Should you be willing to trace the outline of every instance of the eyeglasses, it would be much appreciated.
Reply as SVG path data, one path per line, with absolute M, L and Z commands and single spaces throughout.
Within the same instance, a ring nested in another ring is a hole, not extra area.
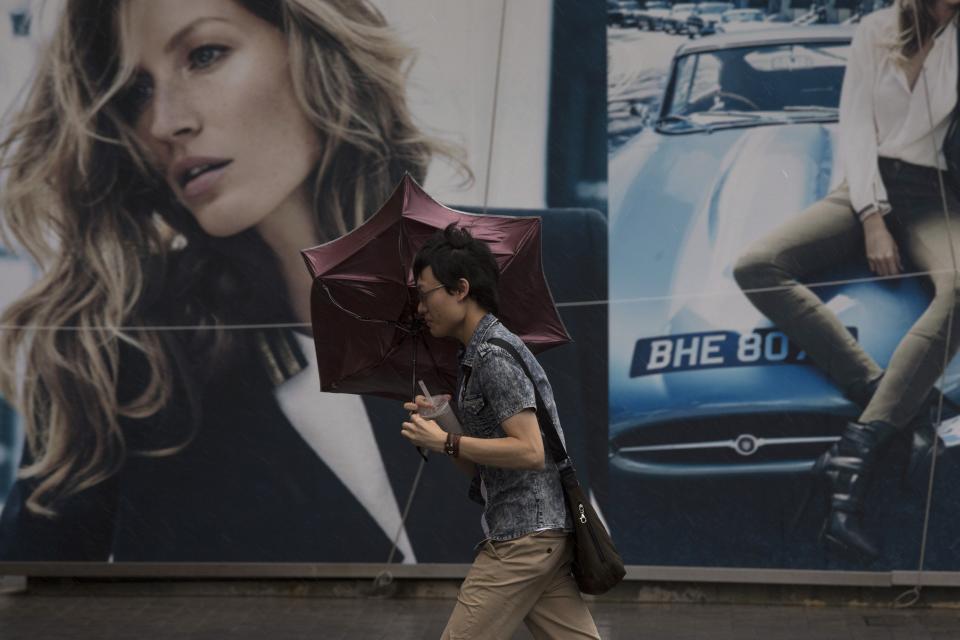
M 445 287 L 447 285 L 441 284 L 426 290 L 421 290 L 417 288 L 420 301 L 425 301 L 429 294 L 437 290 Z

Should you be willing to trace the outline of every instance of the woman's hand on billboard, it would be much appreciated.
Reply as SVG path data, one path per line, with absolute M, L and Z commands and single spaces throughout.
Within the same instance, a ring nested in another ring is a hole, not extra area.
M 887 227 L 882 215 L 876 213 L 867 217 L 863 222 L 865 241 L 866 255 L 869 266 L 872 272 L 880 276 L 886 276 L 895 275 L 903 271 L 902 263 L 896 242 Z

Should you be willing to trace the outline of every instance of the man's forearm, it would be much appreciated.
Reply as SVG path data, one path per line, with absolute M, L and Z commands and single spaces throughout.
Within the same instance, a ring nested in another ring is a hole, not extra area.
M 465 460 L 474 463 L 504 468 L 540 470 L 544 468 L 544 454 L 542 446 L 538 447 L 518 438 L 509 436 L 498 438 L 478 438 L 465 436 L 460 439 L 459 460 Z

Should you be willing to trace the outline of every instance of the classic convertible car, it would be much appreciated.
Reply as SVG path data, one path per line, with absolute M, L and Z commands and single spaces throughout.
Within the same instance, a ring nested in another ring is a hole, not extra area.
M 610 311 L 609 396 L 610 480 L 638 475 L 703 477 L 713 475 L 802 472 L 834 440 L 855 409 L 813 364 L 746 299 L 732 277 L 733 264 L 747 245 L 822 197 L 838 182 L 836 142 L 840 90 L 853 30 L 834 25 L 725 34 L 686 43 L 676 51 L 658 118 L 614 154 L 610 163 Z M 882 366 L 886 364 L 894 347 L 930 300 L 922 277 L 872 282 L 865 261 L 841 265 L 811 278 L 817 292 Z M 946 376 L 944 390 L 950 395 L 960 384 L 960 369 L 955 361 Z

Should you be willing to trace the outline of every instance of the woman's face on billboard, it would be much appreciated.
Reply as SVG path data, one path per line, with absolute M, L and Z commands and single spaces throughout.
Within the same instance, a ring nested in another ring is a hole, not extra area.
M 226 237 L 258 225 L 273 214 L 287 215 L 310 211 L 310 189 L 306 181 L 319 156 L 317 135 L 294 96 L 285 37 L 280 31 L 231 0 L 127 0 L 124 19 L 124 56 L 131 56 L 137 70 L 129 98 L 135 130 L 172 190 L 208 234 Z

